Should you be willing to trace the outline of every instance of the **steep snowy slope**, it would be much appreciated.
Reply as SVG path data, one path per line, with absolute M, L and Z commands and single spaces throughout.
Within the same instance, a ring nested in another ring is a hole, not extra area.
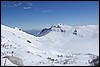
M 90 65 L 91 60 L 95 59 L 98 55 L 99 57 L 99 29 L 98 25 L 94 25 L 80 26 L 76 26 L 74 27 L 63 24 L 56 24 L 58 25 L 53 25 L 49 28 L 43 29 L 37 36 L 37 37 L 34 36 L 26 33 L 21 30 L 20 29 L 16 27 L 15 29 L 7 27 L 8 26 L 1 25 L 1 65 L 3 66 L 5 61 L 4 57 L 3 59 L 2 57 L 7 56 L 5 55 L 11 56 L 13 55 L 14 56 L 22 59 L 24 65 L 32 66 L 37 65 L 61 65 L 70 66 L 74 65 L 78 66 L 82 65 Z M 6 65 L 14 65 L 7 59 Z
M 40 49 L 35 46 L 39 43 L 36 43 L 36 37 L 33 36 L 26 33 L 22 31 L 18 30 L 18 27 L 16 31 L 16 29 L 13 29 L 3 25 L 1 25 L 1 56 L 4 56 L 8 55 L 12 56 L 12 55 L 17 57 L 22 58 L 22 59 L 25 63 L 26 66 L 28 64 L 33 61 L 29 61 L 32 59 L 36 60 L 40 60 L 38 58 L 39 56 L 38 55 L 38 51 L 40 55 L 41 54 L 42 54 L 43 51 L 39 50 Z M 2 58 L 1 63 L 4 64 L 4 59 L 3 60 Z M 32 43 L 33 41 L 34 43 L 35 44 Z M 36 57 L 37 59 L 35 59 Z

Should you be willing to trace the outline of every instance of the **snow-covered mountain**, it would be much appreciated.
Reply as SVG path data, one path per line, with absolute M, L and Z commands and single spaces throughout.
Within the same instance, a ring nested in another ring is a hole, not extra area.
M 75 33 L 75 30 L 77 34 L 82 35 L 87 35 L 85 36 L 90 35 L 90 33 L 92 34 L 97 33 L 97 35 L 99 31 L 98 30 L 99 26 L 98 28 L 98 25 L 94 25 L 80 26 L 71 26 L 63 24 L 55 24 L 57 25 L 53 25 L 49 28 L 46 28 L 44 29 L 39 33 L 36 35 L 39 37 L 43 36 L 47 34 L 52 31 L 58 32 L 62 32 L 67 34 L 74 33 Z M 91 33 L 92 31 L 93 33 Z
M 1 25 L 1 65 L 3 66 L 5 62 L 5 58 L 2 57 L 9 55 L 7 56 L 14 56 L 22 59 L 24 65 L 27 66 L 45 65 L 50 66 L 54 65 L 75 66 L 92 65 L 91 61 L 99 56 L 99 26 L 97 25 L 78 26 L 70 26 L 63 24 L 56 24 L 58 25 L 53 25 L 49 28 L 47 28 L 43 29 L 40 33 L 37 34 L 37 36 L 34 36 L 22 31 L 22 30 L 16 27 L 15 29 L 8 27 L 4 25 Z M 6 66 L 13 65 L 15 64 L 11 63 L 7 58 L 6 65 Z
M 41 32 L 37 34 L 38 37 L 43 36 L 47 34 L 51 31 L 60 32 L 65 32 L 71 29 L 73 27 L 63 24 L 58 24 L 54 25 L 54 23 L 50 28 L 46 28 L 41 31 Z

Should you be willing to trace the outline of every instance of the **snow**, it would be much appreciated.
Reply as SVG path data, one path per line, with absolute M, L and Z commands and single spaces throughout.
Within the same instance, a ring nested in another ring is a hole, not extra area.
M 49 28 L 47 28 L 43 31 L 42 31 L 36 36 L 31 35 L 23 31 L 16 27 L 15 28 L 15 29 L 9 27 L 4 25 L 1 25 L 1 65 L 3 66 L 4 64 L 5 59 L 3 58 L 2 57 L 6 56 L 6 55 L 10 56 L 14 55 L 13 56 L 21 58 L 23 62 L 24 66 L 59 66 L 90 66 L 88 60 L 92 60 L 91 56 L 99 56 L 99 27 L 98 25 L 94 25 L 78 26 L 71 26 L 63 24 L 55 24 L 57 25 L 53 25 Z M 15 66 L 8 60 L 7 59 L 6 66 Z M 74 35 L 73 33 L 76 29 L 77 31 L 77 35 Z M 61 55 L 64 57 L 57 57 L 57 55 Z M 89 52 L 92 55 L 88 55 Z M 52 59 L 47 59 L 48 57 Z M 15 53 L 12 53 L 13 52 Z M 67 56 L 69 57 L 66 57 Z

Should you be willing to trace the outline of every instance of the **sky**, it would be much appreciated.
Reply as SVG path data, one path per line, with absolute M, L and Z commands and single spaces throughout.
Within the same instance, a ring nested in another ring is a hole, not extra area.
M 73 26 L 86 25 L 91 25 L 95 24 L 95 25 L 99 24 L 99 1 L 1 1 L 1 24 L 6 25 L 12 27 L 18 27 L 25 30 L 26 29 L 42 29 L 46 27 L 50 27 L 51 25 L 60 23 L 69 25 Z

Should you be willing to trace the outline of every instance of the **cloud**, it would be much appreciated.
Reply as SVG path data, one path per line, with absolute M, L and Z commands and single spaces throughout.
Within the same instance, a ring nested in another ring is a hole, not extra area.
M 9 5 L 11 6 L 3 4 L 2 3 L 1 7 L 15 7 L 13 6 Z
M 23 7 L 23 9 L 27 10 L 33 8 L 31 7 Z
M 46 10 L 41 11 L 44 12 L 46 12 Z
M 24 3 L 13 2 L 9 3 L 11 2 L 7 2 L 6 4 L 1 4 L 1 7 L 16 7 L 22 5 Z
M 52 12 L 54 10 L 42 10 L 42 12 Z
M 31 9 L 33 4 L 31 2 L 27 2 L 23 8 L 24 9 L 26 10 Z
M 14 4 L 14 6 L 19 6 L 23 4 L 24 3 L 17 3 L 19 4 Z
M 54 10 L 47 10 L 47 12 L 52 12 Z
M 21 6 L 23 3 L 24 7 L 21 8 L 26 9 L 31 9 L 33 5 L 33 3 L 29 2 L 24 2 L 14 1 L 11 1 L 7 2 L 3 3 L 2 2 L 1 7 L 8 7 L 8 8 Z
M 10 6 L 2 5 L 2 7 L 16 7 L 14 6 Z

